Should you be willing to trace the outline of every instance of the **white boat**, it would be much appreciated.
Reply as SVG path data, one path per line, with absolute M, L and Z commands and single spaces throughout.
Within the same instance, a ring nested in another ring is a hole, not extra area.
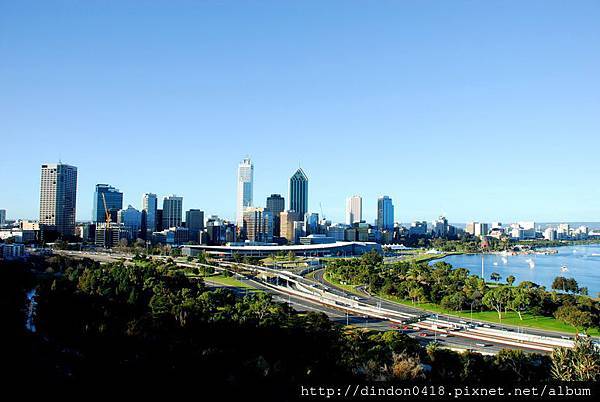
M 503 255 L 502 260 L 502 261 L 505 266 L 508 262 L 508 258 L 504 256 Z
M 498 262 L 493 262 L 493 264 L 494 266 L 498 266 Z
M 600 257 L 600 253 L 592 253 L 591 256 L 594 257 Z
M 566 265 L 562 265 L 560 271 L 561 272 L 569 272 L 568 267 Z
M 535 267 L 535 261 L 534 263 L 533 259 L 530 258 L 525 261 L 528 263 L 530 269 L 536 268 Z

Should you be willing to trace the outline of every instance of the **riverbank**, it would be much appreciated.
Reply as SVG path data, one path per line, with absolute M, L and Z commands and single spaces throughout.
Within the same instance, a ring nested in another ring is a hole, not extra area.
M 565 324 L 553 317 L 540 316 L 536 316 L 529 313 L 522 313 L 522 321 L 516 312 L 509 311 L 503 314 L 501 320 L 496 311 L 455 311 L 446 309 L 434 303 L 418 302 L 413 303 L 412 301 L 403 299 L 393 296 L 380 293 L 375 296 L 388 301 L 418 309 L 431 314 L 440 314 L 465 319 L 465 321 L 483 322 L 494 324 L 508 325 L 518 328 L 528 328 L 558 332 L 573 335 L 579 332 L 574 328 Z M 356 288 L 363 285 L 345 285 L 332 278 L 326 272 L 322 275 L 324 280 L 334 286 L 344 290 L 354 295 L 364 297 L 365 295 Z M 588 329 L 588 335 L 597 337 L 600 336 L 600 330 L 595 328 Z

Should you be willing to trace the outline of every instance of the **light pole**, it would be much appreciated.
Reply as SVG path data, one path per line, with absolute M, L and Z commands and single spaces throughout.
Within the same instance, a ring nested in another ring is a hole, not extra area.
M 470 315 L 471 325 L 473 325 L 473 302 L 471 302 L 470 305 Z

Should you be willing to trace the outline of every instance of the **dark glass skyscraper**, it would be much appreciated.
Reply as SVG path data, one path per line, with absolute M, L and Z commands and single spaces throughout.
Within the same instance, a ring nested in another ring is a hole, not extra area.
M 189 237 L 191 241 L 199 242 L 200 240 L 199 234 L 204 228 L 204 211 L 197 209 L 191 209 L 185 212 L 185 224 L 189 231 Z
M 280 236 L 280 215 L 285 209 L 285 199 L 279 194 L 271 194 L 266 201 L 266 207 L 272 212 L 273 218 L 273 236 Z
M 123 193 L 117 189 L 107 184 L 97 184 L 95 189 L 92 219 L 94 223 L 102 223 L 106 222 L 105 208 L 102 193 L 106 201 L 106 207 L 111 215 L 111 222 L 117 222 L 117 211 L 123 209 Z
M 300 167 L 292 176 L 290 179 L 290 210 L 296 211 L 303 220 L 304 216 L 308 209 L 308 179 L 303 170 Z
M 182 205 L 183 201 L 183 197 L 180 197 L 173 195 L 163 198 L 162 221 L 162 225 L 163 229 L 168 229 L 172 227 L 180 227 L 182 224 L 183 210 Z

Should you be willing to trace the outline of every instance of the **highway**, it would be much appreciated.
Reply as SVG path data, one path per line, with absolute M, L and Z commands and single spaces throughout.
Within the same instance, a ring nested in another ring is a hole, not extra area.
M 298 311 L 316 311 L 324 313 L 334 322 L 381 331 L 394 330 L 402 332 L 424 344 L 434 341 L 439 342 L 442 346 L 457 349 L 469 349 L 492 355 L 505 348 L 518 349 L 530 352 L 549 353 L 555 346 L 572 346 L 572 341 L 561 338 L 564 334 L 528 328 L 526 332 L 519 328 L 503 325 L 483 323 L 472 323 L 468 320 L 446 315 L 433 315 L 420 309 L 388 301 L 369 294 L 361 289 L 361 296 L 351 295 L 323 279 L 323 269 L 315 271 L 313 280 L 284 270 L 222 261 L 216 269 L 229 271 L 235 274 L 236 279 L 243 281 L 250 286 L 274 295 L 274 301 L 289 303 L 291 307 Z M 68 251 L 55 251 L 59 254 L 89 258 L 103 262 L 132 259 L 129 255 Z M 202 267 L 200 263 L 175 260 L 176 264 L 183 267 Z M 205 277 L 204 279 L 208 286 L 219 287 L 224 286 Z M 242 296 L 246 291 L 242 288 L 228 287 L 237 294 Z M 153 258 L 166 259 L 170 257 L 153 256 Z M 251 276 L 239 272 L 253 272 Z

